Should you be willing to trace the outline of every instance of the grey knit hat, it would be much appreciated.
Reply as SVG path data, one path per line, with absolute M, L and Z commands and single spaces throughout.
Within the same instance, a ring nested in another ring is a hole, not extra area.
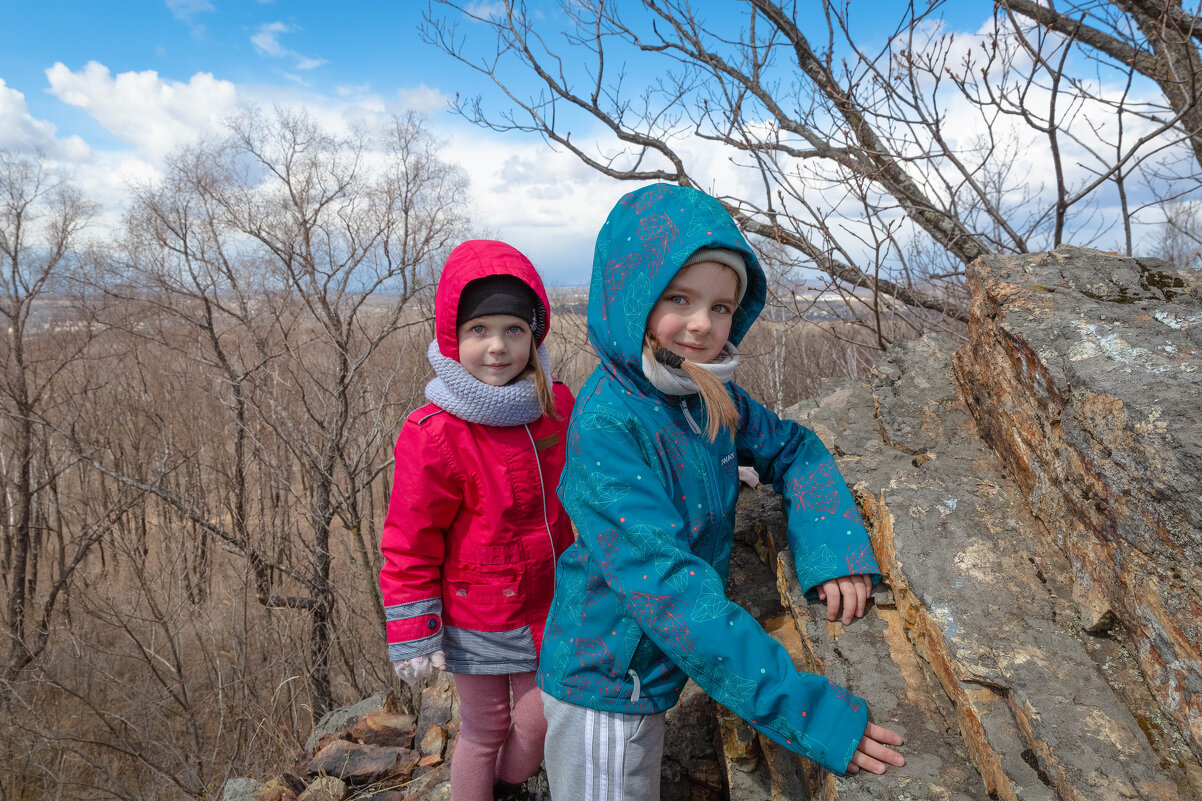
M 738 275 L 738 292 L 736 303 L 741 303 L 747 287 L 747 271 L 745 259 L 742 254 L 735 250 L 723 248 L 700 248 L 687 259 L 682 268 L 701 262 L 715 262 L 730 267 Z

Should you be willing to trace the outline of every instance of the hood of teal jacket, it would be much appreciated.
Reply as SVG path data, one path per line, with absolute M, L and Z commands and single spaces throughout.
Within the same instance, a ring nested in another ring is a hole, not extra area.
M 733 316 L 730 340 L 736 346 L 765 306 L 766 280 L 757 258 L 729 213 L 718 200 L 696 189 L 661 183 L 644 187 L 623 196 L 610 214 L 597 237 L 588 304 L 588 337 L 605 368 L 644 391 L 651 389 L 642 372 L 641 349 L 648 315 L 681 266 L 700 248 L 726 248 L 740 252 L 746 261 L 748 284 L 740 305 Z

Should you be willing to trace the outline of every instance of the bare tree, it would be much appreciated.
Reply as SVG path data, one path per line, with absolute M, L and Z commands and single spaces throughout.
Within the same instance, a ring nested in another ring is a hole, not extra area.
M 419 403 L 432 325 L 423 301 L 447 252 L 467 234 L 466 177 L 442 160 L 420 117 L 411 116 L 337 135 L 323 129 L 307 115 L 249 110 L 231 123 L 229 136 L 174 154 L 161 181 L 134 189 L 123 235 L 81 258 L 74 248 L 91 207 L 42 162 L 5 155 L 0 160 L 0 313 L 9 327 L 0 349 L 6 367 L 0 390 L 0 504 L 6 644 L 0 686 L 8 714 L 0 741 L 0 797 L 34 797 L 73 792 L 134 799 L 168 786 L 168 794 L 206 795 L 233 771 L 276 763 L 338 698 L 359 698 L 390 679 L 382 634 L 377 523 L 386 504 L 394 435 L 405 415 Z
M 397 387 L 395 367 L 374 364 L 373 357 L 400 328 L 426 322 L 405 313 L 410 299 L 430 286 L 435 266 L 465 231 L 463 175 L 437 158 L 436 147 L 417 116 L 393 120 L 386 131 L 338 137 L 325 131 L 307 116 L 280 109 L 269 115 L 251 109 L 234 121 L 228 141 L 177 156 L 166 183 L 141 190 L 130 221 L 128 274 L 139 281 L 138 299 L 155 306 L 158 318 L 194 329 L 204 346 L 189 353 L 219 379 L 229 412 L 229 444 L 223 469 L 185 487 L 170 477 L 197 454 L 180 449 L 157 475 L 138 480 L 125 473 L 121 477 L 149 490 L 201 528 L 202 533 L 247 558 L 259 602 L 268 607 L 303 610 L 312 622 L 305 676 L 317 715 L 334 703 L 330 676 L 336 596 L 332 573 L 332 537 L 336 523 L 351 535 L 368 597 L 377 597 L 372 568 L 379 563 L 367 515 L 371 484 L 388 465 L 390 440 L 412 397 L 388 404 L 387 393 Z M 270 519 L 283 530 L 256 530 L 249 509 L 252 460 L 260 493 L 265 482 L 284 494 L 295 512 Z M 392 416 L 380 415 L 381 403 L 394 411 Z M 383 626 L 378 600 L 374 619 Z
M 1198 268 L 1202 263 L 1202 218 L 1198 202 L 1167 204 L 1165 217 L 1158 256 L 1179 267 Z
M 1156 224 L 1162 200 L 1149 197 L 1148 184 L 1172 180 L 1174 197 L 1197 192 L 1198 159 L 1183 167 L 1181 156 L 1196 147 L 1198 107 L 1196 18 L 1168 0 L 1043 4 L 1016 2 L 978 5 L 992 27 L 981 36 L 957 37 L 943 23 L 944 0 L 896 4 L 892 34 L 882 37 L 879 8 L 867 22 L 854 18 L 852 3 L 752 0 L 709 7 L 678 0 L 564 2 L 560 14 L 533 13 L 519 0 L 490 6 L 438 0 L 422 27 L 426 40 L 496 82 L 502 100 L 460 97 L 455 109 L 472 122 L 495 130 L 535 134 L 608 177 L 633 181 L 660 180 L 703 187 L 718 196 L 748 233 L 792 251 L 792 262 L 820 272 L 855 297 L 882 292 L 919 310 L 922 328 L 966 318 L 962 268 L 981 254 L 1045 249 L 1063 241 L 1133 248 L 1141 224 Z M 710 165 L 733 164 L 718 182 Z M 883 326 L 874 323 L 880 345 L 887 341 Z
M 7 600 L 4 617 L 8 644 L 3 676 L 6 686 L 44 649 L 50 618 L 63 597 L 76 567 L 121 510 L 115 509 L 93 524 L 80 537 L 69 542 L 55 500 L 58 476 L 69 467 L 46 438 L 42 423 L 47 411 L 64 400 L 55 393 L 64 372 L 82 355 L 91 339 L 91 328 L 61 311 L 70 305 L 67 280 L 75 268 L 80 234 L 92 215 L 92 207 L 80 193 L 41 160 L 0 151 L 0 302 L 0 316 L 6 328 L 0 353 L 5 368 L 0 390 L 0 407 L 4 415 L 3 448 L 4 511 L 2 567 Z M 57 554 L 47 570 L 40 563 L 54 537 L 57 541 Z M 41 599 L 43 606 L 30 629 L 30 606 Z M 60 325 L 75 328 L 64 336 L 50 337 Z
M 1198 52 L 1202 40 L 1202 18 L 1197 7 L 1192 12 L 1184 10 L 1182 0 L 1115 0 L 1105 3 L 1071 2 L 1058 8 L 1053 4 L 1041 4 L 1027 0 L 998 0 L 998 6 L 1014 15 L 1020 15 L 1115 64 L 1122 65 L 1153 81 L 1160 87 L 1165 102 L 1148 114 L 1177 128 L 1188 140 L 1196 165 L 1202 165 L 1202 57 Z

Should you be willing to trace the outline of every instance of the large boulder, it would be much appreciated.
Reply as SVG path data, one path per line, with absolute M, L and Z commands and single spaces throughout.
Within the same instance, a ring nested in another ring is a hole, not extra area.
M 1160 260 L 1124 258 L 1080 248 L 1062 247 L 1050 253 L 979 259 L 969 272 L 972 300 L 969 344 L 956 355 L 955 365 L 963 396 L 985 436 L 1022 488 L 1045 533 L 1069 558 L 1074 595 L 1083 619 L 1092 627 L 1103 626 L 1112 612 L 1132 636 L 1142 669 L 1164 713 L 1184 728 L 1196 753 L 1202 755 L 1202 430 L 1202 273 L 1175 269 Z
M 751 787 L 736 771 L 772 763 L 774 780 L 746 798 L 780 798 L 790 760 L 798 764 L 809 798 L 825 799 L 916 798 L 1104 801 L 1202 798 L 1202 771 L 1197 754 L 1202 667 L 1198 647 L 1202 502 L 1198 415 L 1202 318 L 1197 275 L 1164 264 L 1067 247 L 1051 253 L 981 259 L 968 270 L 973 301 L 968 343 L 932 336 L 892 347 L 866 380 L 826 385 L 821 396 L 786 413 L 816 431 L 834 454 L 860 505 L 885 577 L 866 618 L 847 627 L 825 621 L 824 608 L 807 600 L 796 585 L 777 497 L 764 488 L 742 494 L 739 513 L 775 576 L 793 627 L 787 632 L 768 614 L 761 621 L 786 643 L 801 668 L 822 673 L 866 699 L 874 720 L 904 734 L 907 765 L 883 775 L 832 776 L 760 738 L 753 744 L 731 723 L 725 740 L 732 786 Z

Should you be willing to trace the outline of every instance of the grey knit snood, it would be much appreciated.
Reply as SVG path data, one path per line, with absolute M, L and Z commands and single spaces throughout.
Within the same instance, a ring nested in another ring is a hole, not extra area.
M 426 385 L 425 397 L 443 409 L 469 422 L 497 426 L 512 426 L 535 422 L 543 413 L 532 377 L 499 387 L 487 384 L 474 377 L 458 361 L 442 356 L 436 340 L 429 345 L 427 356 L 437 376 Z M 539 346 L 538 355 L 543 368 L 549 377 L 549 358 L 544 347 Z

